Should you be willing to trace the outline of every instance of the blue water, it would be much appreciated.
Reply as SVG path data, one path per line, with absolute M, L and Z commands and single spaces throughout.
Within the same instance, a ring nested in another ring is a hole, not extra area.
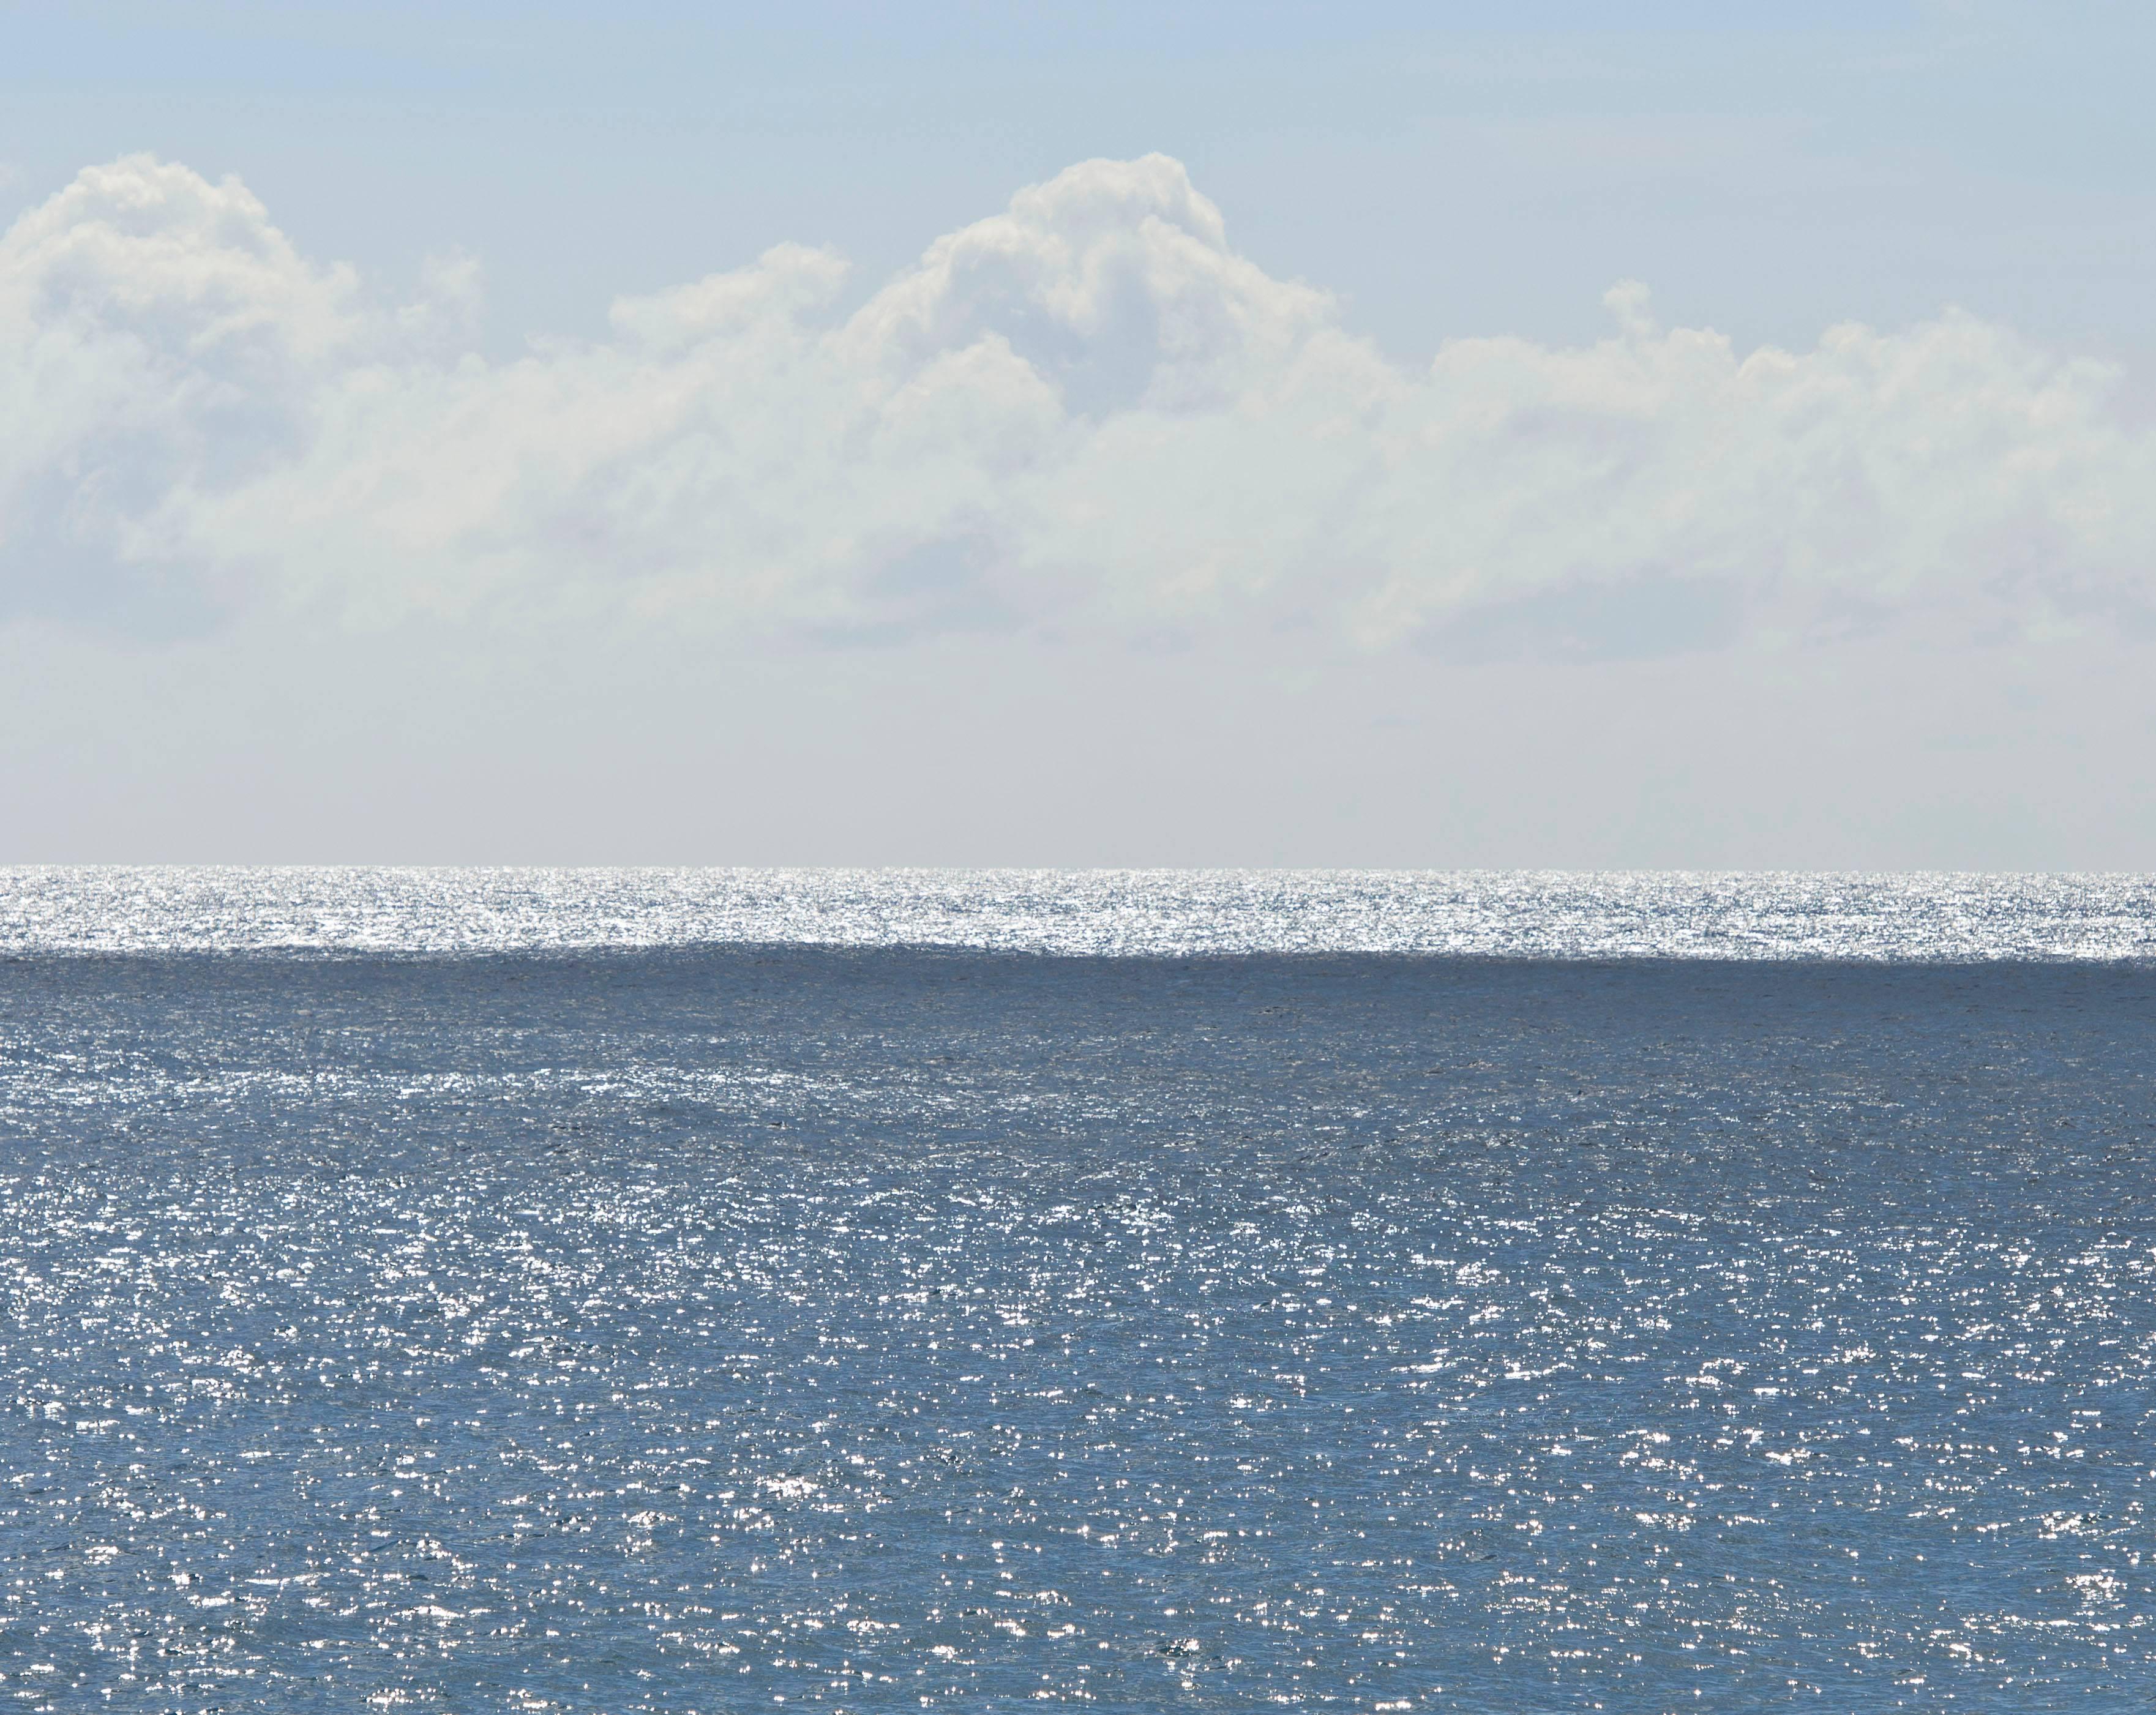
M 1466 959 L 1345 952 L 1095 958 L 972 948 L 687 947 L 485 953 L 23 955 L 0 963 L 0 1694 L 25 1710 L 985 1710 L 1073 1700 L 1104 1710 L 2133 1710 L 2154 1706 L 2154 968 L 2146 963 Z

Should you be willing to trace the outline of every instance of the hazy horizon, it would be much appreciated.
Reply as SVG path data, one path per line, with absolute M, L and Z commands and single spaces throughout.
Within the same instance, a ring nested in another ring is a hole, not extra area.
M 1637 8 L 1620 31 L 1581 5 L 1028 15 L 820 6 L 777 23 L 722 8 L 505 9 L 470 1 L 445 8 L 115 8 L 11 18 L 0 139 L 0 861 L 2143 871 L 2156 866 L 2156 346 L 2145 313 L 2156 202 L 2138 78 L 2156 24 L 2120 6 L 1829 6 L 1771 29 L 1687 4 Z

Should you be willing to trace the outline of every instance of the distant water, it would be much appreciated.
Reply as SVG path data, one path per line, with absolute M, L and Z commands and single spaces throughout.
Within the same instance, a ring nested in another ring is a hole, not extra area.
M 762 944 L 943 947 L 1096 956 L 1324 951 L 1538 958 L 1685 958 L 1865 960 L 2109 960 L 2156 955 L 2156 875 L 1308 871 L 390 869 L 124 869 L 0 867 L 0 952 L 259 951 L 449 952 Z
M 2148 883 L 2121 879 L 39 871 L 0 881 L 0 1697 L 20 1709 L 151 1711 L 1173 1709 L 2145 1711 L 2156 1704 L 2156 1087 Z

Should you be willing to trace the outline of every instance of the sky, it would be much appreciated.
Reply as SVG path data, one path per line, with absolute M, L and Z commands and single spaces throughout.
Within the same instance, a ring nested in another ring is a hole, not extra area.
M 2156 13 L 2104 4 L 1183 6 L 0 5 L 0 862 L 435 862 L 2156 869 L 2156 140 L 2143 92 Z

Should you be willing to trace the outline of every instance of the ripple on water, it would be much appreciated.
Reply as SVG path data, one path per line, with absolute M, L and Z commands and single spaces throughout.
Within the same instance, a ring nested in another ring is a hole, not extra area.
M 2156 1327 L 2146 967 L 1515 963 L 1363 957 L 1051 961 L 965 952 L 741 949 L 443 958 L 38 958 L 0 967 L 0 1371 L 10 1400 L 0 1515 L 0 1685 L 25 1708 L 975 1708 L 1065 1699 L 1102 1707 L 2142 1709 L 2149 1686 L 2148 1361 Z

